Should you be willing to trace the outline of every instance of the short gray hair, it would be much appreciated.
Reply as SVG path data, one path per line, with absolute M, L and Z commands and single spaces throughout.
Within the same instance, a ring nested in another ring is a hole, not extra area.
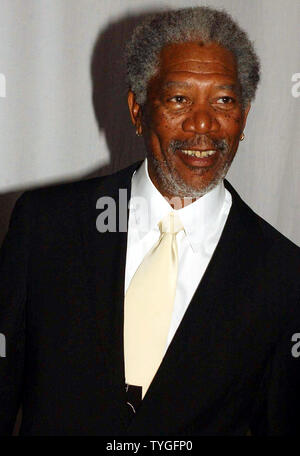
M 127 66 L 127 80 L 129 88 L 134 92 L 137 101 L 141 106 L 145 103 L 147 95 L 147 85 L 158 69 L 159 55 L 163 47 L 170 43 L 177 43 L 200 40 L 205 44 L 215 42 L 232 52 L 236 59 L 238 76 L 241 87 L 241 98 L 243 107 L 255 98 L 255 94 L 260 77 L 260 62 L 255 52 L 254 47 L 248 36 L 226 11 L 213 9 L 208 7 L 196 7 L 163 12 L 152 15 L 141 24 L 136 27 L 131 38 L 126 47 L 125 55 Z

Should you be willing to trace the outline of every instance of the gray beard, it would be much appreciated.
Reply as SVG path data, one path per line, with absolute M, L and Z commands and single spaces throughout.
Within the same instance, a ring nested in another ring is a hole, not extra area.
M 172 174 L 170 171 L 165 160 L 161 162 L 151 155 L 149 155 L 148 160 L 154 170 L 161 187 L 166 194 L 181 198 L 197 198 L 201 197 L 210 191 L 220 183 L 225 177 L 228 171 L 232 161 L 232 159 L 225 162 L 223 167 L 217 173 L 212 181 L 206 186 L 200 189 L 196 189 L 185 182 L 183 180 L 174 168 Z M 223 139 L 223 148 L 218 149 L 222 155 L 226 154 L 229 148 L 227 142 Z M 176 145 L 171 144 L 170 149 L 174 152 Z

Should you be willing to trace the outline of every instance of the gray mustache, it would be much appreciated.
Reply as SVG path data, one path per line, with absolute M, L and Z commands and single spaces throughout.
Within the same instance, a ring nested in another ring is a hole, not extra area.
M 205 141 L 203 139 L 199 140 L 200 139 L 196 138 L 191 141 L 187 141 L 173 140 L 170 143 L 169 149 L 173 152 L 174 152 L 178 149 L 188 149 L 199 146 L 202 147 L 207 147 L 208 149 L 212 149 L 212 148 L 224 153 L 225 152 L 229 149 L 229 145 L 225 139 L 218 140 L 214 139 L 209 139 Z

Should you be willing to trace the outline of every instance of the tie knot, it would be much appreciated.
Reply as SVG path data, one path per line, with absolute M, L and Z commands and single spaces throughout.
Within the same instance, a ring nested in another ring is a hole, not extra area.
M 175 234 L 184 229 L 180 219 L 178 215 L 173 212 L 171 212 L 166 216 L 159 222 L 159 226 L 161 233 L 168 233 Z

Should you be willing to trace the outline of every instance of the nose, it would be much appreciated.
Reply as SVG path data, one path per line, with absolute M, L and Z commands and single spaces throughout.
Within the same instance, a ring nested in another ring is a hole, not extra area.
M 202 108 L 200 109 L 196 109 L 189 113 L 182 123 L 182 127 L 183 131 L 196 133 L 203 134 L 213 131 L 217 131 L 219 126 L 219 125 L 214 115 L 207 109 Z

